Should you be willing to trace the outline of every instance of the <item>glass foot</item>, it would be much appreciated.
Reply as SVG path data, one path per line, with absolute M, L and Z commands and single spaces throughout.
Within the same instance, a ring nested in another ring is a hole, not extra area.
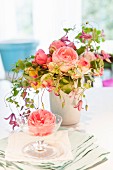
M 47 143 L 42 143 L 41 146 L 36 142 L 31 142 L 33 143 L 30 143 L 24 146 L 23 151 L 24 155 L 29 157 L 41 160 L 45 159 L 44 160 L 57 158 L 57 157 L 61 156 L 64 152 L 62 145 L 59 143 L 49 143 L 45 144 Z

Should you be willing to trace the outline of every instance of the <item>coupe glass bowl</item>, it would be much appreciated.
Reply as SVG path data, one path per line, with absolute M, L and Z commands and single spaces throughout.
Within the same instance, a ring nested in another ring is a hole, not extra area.
M 61 149 L 62 151 L 60 144 L 56 142 L 55 144 L 54 141 L 54 140 L 49 141 L 45 141 L 46 137 L 53 134 L 58 130 L 60 126 L 62 121 L 62 117 L 56 114 L 55 113 L 56 120 L 54 126 L 53 124 L 47 125 L 47 128 L 45 124 L 43 128 L 43 126 L 38 128 L 39 127 L 33 127 L 32 131 L 30 130 L 31 128 L 30 126 L 30 129 L 28 125 L 26 125 L 24 126 L 23 131 L 28 133 L 29 135 L 33 135 L 37 137 L 37 140 L 33 142 L 29 143 L 23 147 L 22 152 L 23 150 L 24 155 L 32 158 L 44 160 L 47 159 L 54 158 L 60 154 L 61 154 Z M 36 133 L 33 133 L 34 132 Z M 53 136 L 54 138 L 54 135 Z

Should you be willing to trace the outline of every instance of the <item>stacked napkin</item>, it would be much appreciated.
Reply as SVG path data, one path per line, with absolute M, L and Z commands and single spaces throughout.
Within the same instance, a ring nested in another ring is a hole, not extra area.
M 36 136 L 30 136 L 29 134 L 22 132 L 17 132 L 19 133 L 14 133 L 11 135 L 10 136 L 8 140 L 8 145 L 6 150 L 5 155 L 6 160 L 11 161 L 22 161 L 37 162 L 35 163 L 39 162 L 40 164 L 40 160 L 34 159 L 30 157 L 26 157 L 22 151 L 25 145 L 29 143 L 37 141 L 38 137 Z M 61 153 L 62 152 L 61 156 L 57 157 L 53 159 L 49 159 L 49 163 L 50 162 L 56 161 L 71 160 L 73 159 L 73 156 L 71 150 L 71 146 L 68 135 L 68 131 L 67 130 L 65 131 L 59 131 L 52 135 L 50 135 L 46 138 L 45 139 L 45 144 L 47 140 L 47 143 L 52 143 L 53 146 L 60 145 L 60 148 L 62 149 Z M 48 160 L 41 160 L 41 162 L 46 163 L 48 162 Z
M 22 148 L 28 143 L 36 140 L 36 136 L 29 136 L 29 135 L 22 132 L 17 133 L 13 133 L 9 138 L 8 141 L 8 145 L 5 154 L 5 159 L 9 161 L 17 161 L 21 162 L 18 166 L 22 167 L 23 166 L 25 170 L 29 170 L 28 169 L 24 167 L 25 166 L 27 166 L 33 169 L 39 169 L 58 170 L 65 170 L 63 169 L 70 170 L 85 170 L 90 169 L 95 166 L 107 160 L 106 156 L 107 152 L 102 148 L 96 144 L 94 136 L 76 131 L 72 131 L 68 132 L 67 130 L 61 130 L 63 131 L 59 131 L 53 136 L 49 136 L 48 141 L 51 140 L 55 142 L 59 142 L 63 144 L 64 153 L 62 154 L 63 155 L 52 160 L 38 161 L 35 159 L 30 158 L 25 156 L 22 151 Z

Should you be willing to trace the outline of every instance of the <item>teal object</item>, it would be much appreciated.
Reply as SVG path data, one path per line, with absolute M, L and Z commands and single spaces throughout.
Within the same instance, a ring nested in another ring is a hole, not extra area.
M 11 71 L 11 70 L 16 62 L 20 59 L 24 59 L 30 56 L 30 55 L 34 55 L 36 51 L 36 49 L 39 43 L 38 42 L 38 41 L 33 40 L 27 41 L 29 40 L 10 40 L 8 41 L 4 41 L 0 42 L 0 52 L 1 56 L 5 71 L 7 72 Z

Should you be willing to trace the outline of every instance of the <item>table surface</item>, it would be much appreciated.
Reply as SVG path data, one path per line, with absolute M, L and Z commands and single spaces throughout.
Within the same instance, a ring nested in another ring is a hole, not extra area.
M 87 90 L 86 95 L 87 100 L 89 107 L 88 111 L 83 110 L 81 114 L 81 118 L 79 126 L 77 127 L 78 129 L 94 135 L 97 139 L 98 144 L 103 147 L 108 151 L 110 151 L 110 153 L 108 157 L 108 161 L 94 168 L 94 170 L 113 170 L 113 88 L 111 87 L 109 88 L 94 88 Z M 7 121 L 4 120 L 4 117 L 8 117 L 8 116 L 10 113 L 10 111 L 8 107 L 6 107 L 6 105 L 4 101 L 4 99 L 9 92 L 10 92 L 11 84 L 9 81 L 5 80 L 1 80 L 0 83 L 0 139 L 1 139 L 8 136 L 9 135 L 11 131 L 11 127 L 9 126 Z M 49 104 L 49 97 L 48 93 L 46 93 L 44 98 L 45 108 L 49 110 L 50 109 Z

